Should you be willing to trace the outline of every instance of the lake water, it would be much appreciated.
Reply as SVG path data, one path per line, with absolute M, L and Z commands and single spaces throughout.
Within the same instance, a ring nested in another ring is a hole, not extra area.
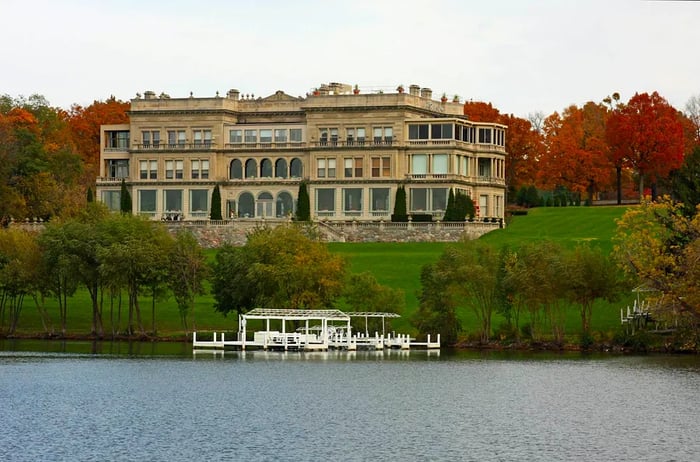
M 693 356 L 584 356 L 576 354 L 454 353 L 417 351 L 301 353 L 260 352 L 192 353 L 189 345 L 112 345 L 0 342 L 0 460 L 7 461 L 185 461 L 239 460 L 284 461 L 641 461 L 700 461 L 700 358 Z

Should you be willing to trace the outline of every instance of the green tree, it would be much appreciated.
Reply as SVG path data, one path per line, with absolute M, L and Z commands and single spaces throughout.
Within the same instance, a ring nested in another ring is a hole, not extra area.
M 684 158 L 683 164 L 679 170 L 673 172 L 671 176 L 671 185 L 674 198 L 683 204 L 682 209 L 686 217 L 691 217 L 696 214 L 698 205 L 700 204 L 700 146 L 696 146 L 690 154 Z
M 394 212 L 392 216 L 392 221 L 397 222 L 404 222 L 408 221 L 407 209 L 406 194 L 404 185 L 400 184 L 397 188 L 396 195 L 395 194 Z
M 219 185 L 217 184 L 214 188 L 212 194 L 211 205 L 210 220 L 222 220 L 222 216 L 221 197 Z
M 455 345 L 462 330 L 461 322 L 457 316 L 455 299 L 445 289 L 449 282 L 446 274 L 435 264 L 426 264 L 421 270 L 421 288 L 418 295 L 419 301 L 419 307 L 412 319 L 413 324 L 422 336 L 440 334 L 442 345 Z
M 125 179 L 122 179 L 121 185 L 120 200 L 120 211 L 124 214 L 132 214 L 132 200 L 131 195 L 126 185 Z
M 443 219 L 443 221 L 449 222 L 458 221 L 464 221 L 459 219 L 459 214 L 456 209 L 454 189 L 450 188 L 446 207 Z
M 226 245 L 219 250 L 212 268 L 212 290 L 215 300 L 215 309 L 225 314 L 234 311 L 241 313 L 255 307 L 294 308 L 313 309 L 332 307 L 342 290 L 345 273 L 345 262 L 340 256 L 330 254 L 324 243 L 310 239 L 299 228 L 291 226 L 280 226 L 273 229 L 260 228 L 249 234 L 247 242 L 243 247 L 233 248 Z
M 308 183 L 304 180 L 299 183 L 296 216 L 297 221 L 307 222 L 311 220 L 310 204 L 310 200 L 308 192 Z
M 458 190 L 455 199 L 455 215 L 456 221 L 464 221 L 466 217 L 473 219 L 475 215 L 475 208 L 474 204 L 472 200 L 467 194 L 460 190 Z
M 189 334 L 188 318 L 191 314 L 193 329 L 196 328 L 194 318 L 194 302 L 196 296 L 204 294 L 204 280 L 208 272 L 206 260 L 201 247 L 190 231 L 182 230 L 177 233 L 173 248 L 169 254 L 168 281 L 178 306 L 183 329 Z
M 405 306 L 405 293 L 401 290 L 381 285 L 371 273 L 366 272 L 349 275 L 343 291 L 346 306 L 352 311 L 361 312 L 380 312 L 401 313 Z M 367 332 L 384 332 L 390 328 L 390 325 L 382 324 L 382 320 L 374 318 L 367 321 L 363 326 Z
M 94 202 L 94 198 L 92 188 L 90 187 L 87 188 L 86 199 L 88 203 Z

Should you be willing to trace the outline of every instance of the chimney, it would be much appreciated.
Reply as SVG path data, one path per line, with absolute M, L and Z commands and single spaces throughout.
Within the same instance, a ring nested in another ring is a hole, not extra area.
M 144 98 L 147 99 L 155 99 L 156 97 L 156 95 L 154 91 L 145 91 L 144 94 Z
M 431 89 L 426 87 L 421 89 L 421 97 L 429 99 L 432 99 L 432 91 Z
M 227 97 L 230 99 L 238 100 L 240 95 L 240 94 L 239 90 L 235 89 L 230 89 L 227 93 Z
M 415 96 L 419 96 L 420 94 L 420 89 L 419 85 L 413 84 L 409 86 L 409 94 Z

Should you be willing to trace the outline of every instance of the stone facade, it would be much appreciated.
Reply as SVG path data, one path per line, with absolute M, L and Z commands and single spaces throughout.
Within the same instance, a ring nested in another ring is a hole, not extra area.
M 406 187 L 408 213 L 432 215 L 434 221 L 442 218 L 450 189 L 461 190 L 473 198 L 481 217 L 503 218 L 505 191 L 505 126 L 495 124 L 470 122 L 464 115 L 462 103 L 432 100 L 432 90 L 413 85 L 407 93 L 401 88 L 394 93 L 353 91 L 350 85 L 324 84 L 305 97 L 294 97 L 280 91 L 261 99 L 231 89 L 225 96 L 172 98 L 150 92 L 131 100 L 130 124 L 102 126 L 100 176 L 97 180 L 97 198 L 115 210 L 119 208 L 120 185 L 123 178 L 132 196 L 133 212 L 159 220 L 199 220 L 209 218 L 213 186 L 220 185 L 224 218 L 283 218 L 294 214 L 300 181 L 307 181 L 312 219 L 342 222 L 390 220 L 399 183 Z

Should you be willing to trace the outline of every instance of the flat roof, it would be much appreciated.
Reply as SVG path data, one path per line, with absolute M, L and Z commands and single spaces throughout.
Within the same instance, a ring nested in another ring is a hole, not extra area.
M 349 320 L 349 315 L 339 310 L 318 310 L 296 309 L 282 309 L 260 308 L 256 308 L 246 313 L 242 314 L 243 317 L 253 319 L 294 319 L 298 320 L 309 319 L 320 319 Z

